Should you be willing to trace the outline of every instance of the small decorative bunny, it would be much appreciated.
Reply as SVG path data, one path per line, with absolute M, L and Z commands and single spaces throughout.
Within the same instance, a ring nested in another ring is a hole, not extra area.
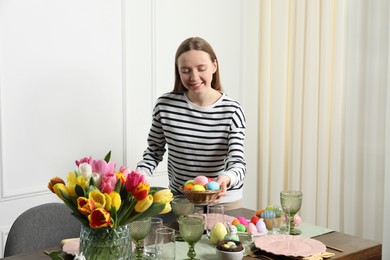
M 239 241 L 239 238 L 237 232 L 237 228 L 235 226 L 228 222 L 226 222 L 226 223 L 228 227 L 228 232 L 226 236 L 225 234 L 225 239 L 230 240 Z

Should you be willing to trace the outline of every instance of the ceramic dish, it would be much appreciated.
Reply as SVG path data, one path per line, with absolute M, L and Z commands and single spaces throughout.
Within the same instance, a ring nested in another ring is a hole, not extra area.
M 79 245 L 80 241 L 79 238 L 74 238 L 76 239 L 69 239 L 65 241 L 65 240 L 62 242 L 63 244 L 62 250 L 67 254 L 71 255 L 75 255 L 79 253 Z
M 255 239 L 254 243 L 257 248 L 276 255 L 280 255 L 296 257 L 305 257 L 315 255 L 322 253 L 326 251 L 326 246 L 321 242 L 317 240 L 311 238 L 307 238 L 299 236 L 285 235 L 269 235 L 267 236 L 262 236 Z

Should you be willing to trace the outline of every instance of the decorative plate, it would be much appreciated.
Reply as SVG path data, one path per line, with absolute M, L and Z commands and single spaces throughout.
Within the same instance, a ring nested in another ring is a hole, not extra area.
M 270 235 L 266 236 L 262 236 L 255 239 L 255 246 L 260 249 L 265 251 L 276 255 L 280 255 L 298 257 L 305 257 L 315 255 L 322 253 L 326 251 L 326 246 L 321 242 L 315 239 L 298 236 L 286 235 Z
M 74 255 L 79 253 L 79 245 L 80 241 L 79 238 L 74 238 L 76 239 L 70 239 L 64 243 L 62 248 L 65 253 L 70 255 Z

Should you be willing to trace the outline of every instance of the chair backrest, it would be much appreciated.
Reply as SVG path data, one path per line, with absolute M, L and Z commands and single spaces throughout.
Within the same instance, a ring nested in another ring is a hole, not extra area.
M 4 253 L 4 257 L 10 256 L 23 253 L 31 252 L 50 247 L 60 246 L 60 242 L 64 239 L 69 238 L 79 237 L 81 227 L 81 223 L 71 214 L 71 210 L 65 205 L 61 203 L 47 203 L 29 209 L 20 215 L 13 224 L 8 234 Z

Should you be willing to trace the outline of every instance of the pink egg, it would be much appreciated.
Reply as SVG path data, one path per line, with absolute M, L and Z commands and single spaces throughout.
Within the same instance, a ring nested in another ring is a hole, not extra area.
M 256 224 L 257 231 L 260 233 L 264 233 L 268 231 L 267 230 L 264 220 L 262 218 L 258 220 Z
M 249 224 L 248 222 L 247 231 L 247 232 L 251 232 L 252 234 L 256 234 L 258 233 L 257 228 L 255 225 L 256 224 L 254 224 L 250 222 Z
M 244 217 L 240 216 L 236 218 L 241 222 L 239 223 L 243 224 L 245 226 L 249 225 L 248 224 L 247 218 L 246 220 Z
M 299 226 L 301 223 L 301 217 L 299 215 L 295 215 L 294 218 L 294 222 L 295 226 Z
M 194 178 L 194 182 L 195 184 L 199 184 L 205 186 L 208 182 L 208 178 L 202 175 L 200 175 Z

